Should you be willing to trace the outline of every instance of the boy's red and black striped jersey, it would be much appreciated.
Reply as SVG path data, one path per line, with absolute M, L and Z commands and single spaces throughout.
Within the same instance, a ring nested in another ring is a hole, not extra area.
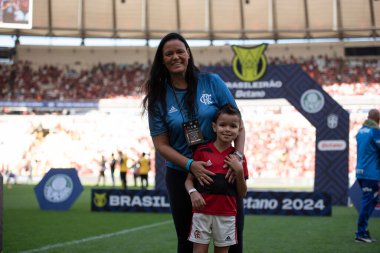
M 237 208 L 236 205 L 236 183 L 231 184 L 226 181 L 225 176 L 228 172 L 228 168 L 223 168 L 225 157 L 230 154 L 234 153 L 235 149 L 232 146 L 221 152 L 216 149 L 212 141 L 196 148 L 193 159 L 196 161 L 203 161 L 208 162 L 212 165 L 205 167 L 216 174 L 213 178 L 213 184 L 201 186 L 195 179 L 195 187 L 202 195 L 207 205 L 201 210 L 192 210 L 195 212 L 216 215 L 236 215 Z M 243 166 L 245 179 L 249 178 L 248 177 L 247 163 L 245 157 L 244 158 Z

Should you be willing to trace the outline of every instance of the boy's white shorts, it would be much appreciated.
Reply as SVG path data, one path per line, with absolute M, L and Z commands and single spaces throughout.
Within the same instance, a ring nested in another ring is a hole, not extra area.
M 223 247 L 232 245 L 237 244 L 236 229 L 236 216 L 225 216 L 211 215 L 200 213 L 194 213 L 192 220 L 192 225 L 190 234 L 188 240 L 196 243 L 203 244 L 209 244 L 212 238 L 215 246 L 219 247 Z

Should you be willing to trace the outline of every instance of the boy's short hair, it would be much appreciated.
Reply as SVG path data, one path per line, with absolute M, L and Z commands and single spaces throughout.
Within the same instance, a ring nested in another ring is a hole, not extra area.
M 229 103 L 228 103 L 224 105 L 218 110 L 213 119 L 213 122 L 216 122 L 220 115 L 222 114 L 237 115 L 241 120 L 242 118 L 241 113 L 238 108 L 237 108 L 233 105 Z

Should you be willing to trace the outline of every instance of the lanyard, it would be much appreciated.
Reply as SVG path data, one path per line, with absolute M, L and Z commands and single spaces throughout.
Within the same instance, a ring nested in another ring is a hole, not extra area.
M 181 105 L 174 89 L 173 85 L 171 85 L 172 90 L 174 94 L 176 101 L 179 107 L 181 116 L 183 121 L 183 128 L 186 139 L 186 141 L 189 147 L 194 147 L 199 144 L 204 142 L 204 139 L 202 134 L 200 130 L 200 126 L 198 120 L 188 120 L 190 121 L 185 122 L 184 120 L 183 109 Z M 191 119 L 192 119 L 193 115 L 192 113 L 190 114 L 189 112 Z
M 180 103 L 175 91 L 175 89 L 172 84 L 171 82 L 170 85 L 170 86 L 175 97 L 175 99 L 179 107 L 180 113 L 184 124 L 185 120 L 183 112 L 184 111 L 182 107 L 181 103 Z

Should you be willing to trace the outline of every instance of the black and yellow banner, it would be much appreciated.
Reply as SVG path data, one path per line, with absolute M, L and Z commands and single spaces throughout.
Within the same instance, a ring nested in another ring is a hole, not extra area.
M 306 192 L 275 192 L 269 191 L 265 192 L 249 191 L 244 199 L 244 208 L 246 214 L 273 215 L 286 215 L 309 216 L 331 216 L 332 205 L 330 195 L 324 193 Z M 125 190 L 103 189 L 92 189 L 91 200 L 91 210 L 98 212 L 154 212 L 170 212 L 170 206 L 167 194 L 164 190 Z

